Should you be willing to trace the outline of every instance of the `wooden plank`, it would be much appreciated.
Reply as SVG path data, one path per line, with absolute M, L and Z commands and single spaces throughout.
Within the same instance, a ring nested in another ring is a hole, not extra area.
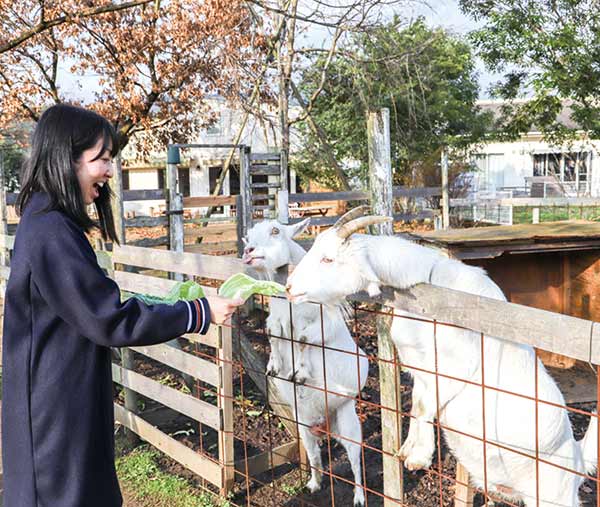
M 298 458 L 298 453 L 299 445 L 297 441 L 293 441 L 281 445 L 272 449 L 248 458 L 246 466 L 246 460 L 238 460 L 235 465 L 235 470 L 249 478 L 255 477 L 265 472 L 281 465 L 296 461 Z
M 429 219 L 434 217 L 435 213 L 433 210 L 424 210 L 417 213 L 412 213 L 394 214 L 393 217 L 395 222 L 402 221 L 408 221 Z M 334 224 L 341 217 L 337 216 L 312 216 L 310 224 L 314 226 L 329 226 Z M 305 219 L 307 217 L 302 217 L 298 218 L 290 218 L 290 224 L 297 223 Z
M 156 381 L 146 377 L 131 370 L 123 368 L 113 363 L 112 367 L 113 381 L 118 383 L 123 386 L 145 396 L 195 420 L 207 425 L 216 430 L 220 430 L 221 426 L 220 408 L 178 391 L 170 387 L 163 385 Z
M 123 201 L 132 201 L 155 200 L 166 200 L 166 193 L 164 189 L 153 189 L 149 190 L 123 190 Z M 162 168 L 158 168 L 156 169 L 162 170 Z
M 456 472 L 456 479 L 455 498 L 454 507 L 473 507 L 474 495 L 474 491 L 469 482 L 469 475 L 466 469 L 458 462 Z
M 456 325 L 515 343 L 525 344 L 585 361 L 600 365 L 600 325 L 578 318 L 505 302 L 426 284 L 420 284 L 405 291 L 384 288 L 381 296 L 374 298 L 358 295 L 353 298 L 362 301 L 366 300 L 380 302 L 421 316 Z M 595 344 L 593 351 L 590 342 Z
M 138 216 L 138 217 L 127 219 L 125 221 L 125 226 L 128 228 L 156 227 L 163 227 L 168 225 L 168 217 L 164 216 L 153 217 L 147 216 Z
M 394 198 L 403 197 L 421 197 L 421 198 L 442 196 L 442 191 L 441 187 L 416 187 L 414 188 L 402 186 L 394 186 L 392 194 Z
M 137 240 L 128 241 L 128 245 L 141 247 L 148 248 L 163 247 L 168 247 L 169 241 L 169 237 L 165 235 L 166 236 L 162 236 L 155 238 L 141 238 Z
M 221 468 L 219 464 L 208 458 L 194 451 L 151 425 L 143 419 L 118 404 L 114 404 L 115 420 L 133 431 L 146 441 L 182 465 L 219 488 L 222 486 Z
M 276 161 L 280 160 L 280 154 L 278 153 L 252 153 L 250 158 L 252 159 L 250 160 L 271 160 Z
M 162 278 L 135 273 L 131 273 L 123 271 L 115 271 L 114 279 L 121 289 L 131 292 L 146 294 L 159 297 L 163 296 L 171 290 L 178 282 L 166 278 Z M 217 294 L 217 288 L 202 286 L 206 296 L 211 296 Z
M 151 358 L 177 370 L 192 376 L 215 387 L 219 387 L 221 383 L 221 378 L 219 365 L 180 350 L 178 350 L 166 344 L 157 344 L 159 345 L 148 346 L 130 347 L 130 349 Z
M 277 182 L 272 182 L 274 183 L 253 183 L 251 184 L 251 188 L 280 188 L 281 185 Z
M 222 378 L 222 384 L 218 391 L 218 405 L 223 417 L 223 425 L 219 434 L 219 461 L 223 468 L 223 475 L 221 495 L 226 497 L 233 488 L 235 477 L 234 437 L 233 388 L 233 360 L 231 320 L 225 325 L 219 327 L 221 342 L 221 346 L 218 350 L 218 357 Z
M 257 166 L 252 166 L 249 173 L 252 175 L 266 175 L 277 176 L 280 174 L 280 170 L 279 166 L 263 166 L 265 167 Z
M 211 256 L 199 254 L 174 252 L 136 247 L 124 246 L 116 246 L 113 253 L 113 262 L 147 268 L 182 273 L 225 281 L 229 276 L 241 272 L 246 272 L 247 266 L 239 259 L 222 256 Z
M 289 194 L 289 203 L 317 202 L 324 201 L 343 201 L 366 200 L 369 198 L 369 193 L 357 191 L 344 191 L 340 192 L 331 192 L 299 193 Z M 423 187 L 411 188 L 399 186 L 394 186 L 392 192 L 393 198 L 404 197 L 428 197 L 441 195 L 441 191 L 440 187 Z
M 0 248 L 12 250 L 14 248 L 15 236 L 6 234 L 0 234 Z
M 185 197 L 183 200 L 183 204 L 184 208 L 205 207 L 215 206 L 236 205 L 236 196 L 202 196 L 200 197 Z

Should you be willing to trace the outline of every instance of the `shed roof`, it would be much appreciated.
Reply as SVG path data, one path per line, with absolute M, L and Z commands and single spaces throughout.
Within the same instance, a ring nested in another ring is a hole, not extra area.
M 579 249 L 600 248 L 600 222 L 578 220 L 571 221 L 547 222 L 536 224 L 524 224 L 509 226 L 498 226 L 432 231 L 410 234 L 413 238 L 422 243 L 429 244 L 450 250 L 460 258 L 468 258 L 487 257 L 499 255 L 506 251 L 548 251 L 570 249 Z

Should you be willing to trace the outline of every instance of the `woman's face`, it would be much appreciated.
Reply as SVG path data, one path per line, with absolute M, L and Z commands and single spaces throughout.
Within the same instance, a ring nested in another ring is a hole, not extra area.
M 84 151 L 77 163 L 76 168 L 76 172 L 85 204 L 88 205 L 92 204 L 100 195 L 100 189 L 113 176 L 113 165 L 110 152 L 107 150 L 98 156 L 103 146 L 103 140 L 101 137 L 94 147 Z

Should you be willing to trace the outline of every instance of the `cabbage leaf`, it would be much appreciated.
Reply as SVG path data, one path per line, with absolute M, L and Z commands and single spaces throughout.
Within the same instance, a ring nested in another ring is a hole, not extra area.
M 285 287 L 279 283 L 268 281 L 257 280 L 243 273 L 237 273 L 224 282 L 219 289 L 218 294 L 223 297 L 232 299 L 241 298 L 245 300 L 254 294 L 258 294 L 268 296 L 273 296 L 285 292 Z

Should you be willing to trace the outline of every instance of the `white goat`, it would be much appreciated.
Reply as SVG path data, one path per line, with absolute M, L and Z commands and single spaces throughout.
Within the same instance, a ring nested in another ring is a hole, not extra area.
M 597 418 L 594 414 L 584 440 L 575 442 L 566 410 L 543 402 L 537 403 L 539 469 L 536 477 L 536 405 L 534 399 L 536 361 L 539 399 L 561 406 L 566 405 L 562 394 L 530 346 L 516 344 L 491 337 L 484 338 L 485 385 L 494 389 L 485 389 L 485 434 L 483 430 L 482 387 L 450 379 L 446 376 L 482 383 L 481 333 L 441 325 L 437 326 L 437 364 L 439 397 L 436 401 L 436 374 L 436 365 L 433 323 L 409 319 L 418 316 L 396 311 L 391 331 L 398 354 L 414 378 L 409 434 L 399 453 L 408 469 L 429 468 L 435 447 L 433 422 L 438 413 L 448 445 L 458 460 L 469 472 L 474 485 L 483 489 L 486 475 L 488 491 L 496 496 L 522 501 L 528 507 L 573 507 L 579 505 L 578 490 L 583 480 L 581 476 L 562 470 L 559 466 L 581 473 L 592 473 L 597 464 Z M 385 217 L 360 217 L 355 210 L 351 221 L 345 220 L 318 236 L 313 246 L 288 279 L 287 291 L 290 300 L 298 303 L 310 300 L 333 305 L 339 304 L 345 296 L 364 290 L 375 296 L 383 285 L 403 289 L 422 282 L 504 301 L 502 292 L 483 270 L 445 257 L 440 252 L 397 237 L 352 234 L 365 226 L 386 221 Z M 536 480 L 539 480 L 539 503 L 536 503 Z M 495 389 L 516 393 L 529 398 L 503 393 Z M 486 463 L 482 440 L 485 435 Z
M 270 312 L 267 322 L 267 329 L 270 336 L 271 350 L 267 371 L 272 375 L 280 392 L 298 418 L 299 432 L 311 465 L 311 478 L 307 486 L 312 493 L 320 489 L 322 470 L 320 438 L 311 432 L 329 421 L 329 430 L 344 447 L 347 452 L 354 476 L 354 505 L 364 505 L 361 469 L 361 452 L 362 432 L 355 405 L 355 397 L 365 385 L 368 374 L 368 362 L 366 354 L 355 344 L 346 325 L 340 307 L 327 307 L 321 316 L 320 307 L 311 303 L 293 304 L 290 316 L 290 304 L 285 299 L 272 297 L 269 302 Z M 278 268 L 299 262 L 306 253 L 292 238 L 304 230 L 308 224 L 309 220 L 290 226 L 283 225 L 274 220 L 259 222 L 248 233 L 243 260 L 247 264 L 270 279 L 274 277 Z M 295 386 L 294 382 L 307 385 Z M 323 316 L 323 330 L 320 324 Z

